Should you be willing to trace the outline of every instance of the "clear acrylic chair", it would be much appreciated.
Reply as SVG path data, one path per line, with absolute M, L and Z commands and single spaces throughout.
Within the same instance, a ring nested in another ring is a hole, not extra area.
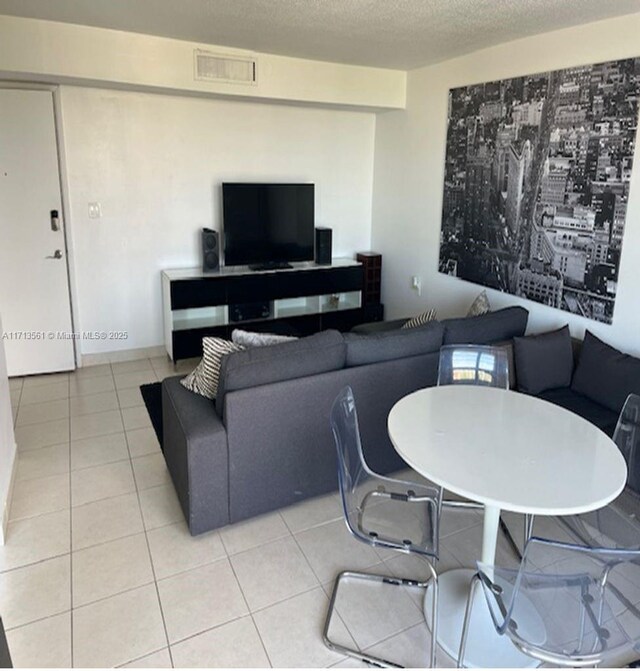
M 497 347 L 464 344 L 443 346 L 440 350 L 437 386 L 459 384 L 493 387 L 505 389 L 509 389 L 509 370 L 507 354 L 505 350 Z
M 365 460 L 361 443 L 354 396 L 350 387 L 345 387 L 335 399 L 331 412 L 331 425 L 337 450 L 339 487 L 346 526 L 353 537 L 370 546 L 394 550 L 407 554 L 414 554 L 423 558 L 430 574 L 430 579 L 402 579 L 391 576 L 349 571 L 340 573 L 335 583 L 324 628 L 324 642 L 330 649 L 376 666 L 400 667 L 400 665 L 339 644 L 329 638 L 330 625 L 340 587 L 348 581 L 356 581 L 383 584 L 393 587 L 417 587 L 433 589 L 432 615 L 431 667 L 435 666 L 437 626 L 437 576 L 432 561 L 438 557 L 439 493 L 437 489 L 420 484 L 384 477 L 371 471 Z M 379 617 L 388 617 L 382 604 Z
M 588 547 L 534 538 L 528 541 L 519 569 L 508 569 L 478 564 L 478 572 L 473 580 L 466 610 L 457 667 L 463 667 L 470 616 L 473 607 L 485 607 L 481 600 L 473 603 L 477 585 L 481 585 L 490 614 L 498 634 L 507 636 L 521 652 L 541 662 L 558 666 L 581 667 L 627 663 L 637 657 L 640 638 L 640 618 L 628 599 L 620 599 L 619 594 L 632 592 L 637 598 L 640 584 L 640 551 Z
M 587 545 L 633 549 L 640 549 L 640 522 L 637 518 L 640 513 L 640 468 L 638 451 L 640 447 L 640 396 L 631 393 L 626 400 L 617 423 L 613 439 L 625 458 L 628 473 L 626 486 L 622 494 L 613 502 L 602 509 L 580 515 L 560 517 L 559 520 L 577 542 Z
M 452 385 L 468 385 L 492 387 L 509 390 L 509 368 L 508 357 L 505 349 L 497 347 L 477 345 L 460 344 L 443 346 L 440 350 L 437 386 Z M 482 510 L 484 505 L 468 501 L 446 499 L 442 498 L 442 507 Z M 501 518 L 500 527 L 516 555 L 521 556 L 519 549 L 508 528 Z M 525 528 L 530 524 L 528 516 L 525 520 Z

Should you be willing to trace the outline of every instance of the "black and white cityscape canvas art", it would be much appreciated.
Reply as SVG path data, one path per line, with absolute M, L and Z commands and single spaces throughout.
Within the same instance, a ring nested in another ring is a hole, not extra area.
M 578 67 L 450 89 L 444 191 L 439 268 L 441 272 L 606 323 L 611 323 L 616 296 L 621 251 L 625 228 L 637 125 L 640 88 L 640 57 Z

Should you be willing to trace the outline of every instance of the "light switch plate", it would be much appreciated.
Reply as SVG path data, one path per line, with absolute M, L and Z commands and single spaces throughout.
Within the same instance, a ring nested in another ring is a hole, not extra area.
M 101 218 L 101 206 L 99 202 L 89 202 L 88 205 L 88 212 L 89 218 Z

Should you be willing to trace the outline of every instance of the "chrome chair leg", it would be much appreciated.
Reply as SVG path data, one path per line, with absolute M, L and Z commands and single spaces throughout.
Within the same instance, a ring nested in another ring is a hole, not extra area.
M 353 649 L 331 640 L 329 636 L 330 627 L 339 589 L 342 581 L 346 579 L 351 579 L 374 582 L 402 587 L 419 587 L 425 589 L 433 584 L 434 596 L 432 607 L 433 622 L 432 626 L 431 667 L 435 668 L 435 656 L 436 650 L 438 589 L 437 576 L 431 563 L 427 561 L 432 577 L 427 581 L 399 578 L 388 576 L 352 571 L 344 571 L 339 574 L 334 585 L 326 618 L 323 633 L 323 639 L 326 646 L 333 651 L 358 660 L 369 665 L 380 668 L 403 668 L 403 666 L 381 657 L 373 656 L 359 650 Z
M 509 529 L 501 516 L 499 519 L 499 526 L 501 530 L 505 536 L 513 552 L 518 559 L 522 561 L 522 554 L 515 541 Z
M 484 510 L 484 505 L 479 503 L 471 502 L 471 501 L 443 499 L 441 503 L 442 507 L 454 508 L 458 508 L 480 510 Z
M 535 521 L 535 516 L 531 514 L 525 514 L 524 537 L 524 547 L 531 538 L 533 534 L 533 530 Z
M 520 560 L 522 560 L 522 554 L 527 543 L 533 534 L 533 528 L 535 517 L 530 514 L 524 514 L 523 550 L 521 551 L 509 529 L 501 516 L 499 523 L 501 530 L 505 536 L 510 546 L 516 557 Z
M 430 668 L 436 668 L 437 635 L 438 631 L 438 611 L 439 591 L 438 576 L 432 564 L 427 561 L 428 566 L 432 576 L 431 581 L 433 592 L 431 618 L 432 625 L 431 628 L 431 643 Z M 428 587 L 428 583 L 425 588 L 426 590 Z
M 479 580 L 479 574 L 475 573 L 471 580 L 468 598 L 465 610 L 461 640 L 457 663 L 457 668 L 464 668 L 463 663 L 468 635 L 468 631 L 475 593 Z

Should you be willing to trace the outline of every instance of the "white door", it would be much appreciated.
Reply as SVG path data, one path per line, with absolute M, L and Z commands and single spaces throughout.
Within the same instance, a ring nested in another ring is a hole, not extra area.
M 69 370 L 75 367 L 69 290 L 52 91 L 41 91 L 0 89 L 0 311 L 9 376 Z M 58 213 L 57 219 L 51 215 L 53 211 Z

